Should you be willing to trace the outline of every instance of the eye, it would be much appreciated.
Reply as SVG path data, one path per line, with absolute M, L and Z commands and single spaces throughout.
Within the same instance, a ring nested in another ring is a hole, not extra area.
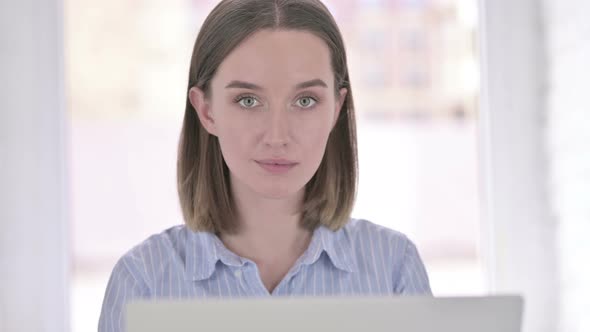
M 296 105 L 299 107 L 304 108 L 310 108 L 317 103 L 317 100 L 314 98 L 310 96 L 304 96 L 302 97 L 301 97 L 296 101 Z
M 252 108 L 257 106 L 261 103 L 253 96 L 247 95 L 245 96 L 238 96 L 235 101 L 235 102 L 239 103 L 241 107 L 248 108 Z

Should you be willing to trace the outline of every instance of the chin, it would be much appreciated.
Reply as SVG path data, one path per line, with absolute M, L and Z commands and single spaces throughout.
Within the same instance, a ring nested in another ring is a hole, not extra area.
M 255 192 L 262 197 L 269 199 L 283 199 L 292 198 L 296 196 L 300 192 L 302 188 L 297 188 L 285 186 L 279 186 L 271 184 L 265 187 L 259 185 L 251 189 Z

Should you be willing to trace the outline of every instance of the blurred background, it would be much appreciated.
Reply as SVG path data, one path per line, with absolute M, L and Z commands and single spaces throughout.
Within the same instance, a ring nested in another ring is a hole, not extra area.
M 357 111 L 360 173 L 358 199 L 353 215 L 402 231 L 416 242 L 428 268 L 435 294 L 480 294 L 486 291 L 479 251 L 480 225 L 477 158 L 477 125 L 478 70 L 476 48 L 477 8 L 473 1 L 340 1 L 326 2 L 339 23 L 346 43 Z M 109 275 L 116 260 L 129 249 L 152 234 L 182 222 L 175 182 L 176 148 L 184 110 L 189 63 L 195 38 L 200 26 L 217 1 L 157 0 L 139 2 L 70 0 L 65 2 L 66 84 L 69 131 L 71 197 L 72 327 L 74 331 L 87 331 L 95 327 Z
M 590 115 L 582 84 L 590 72 L 583 59 L 590 59 L 589 25 L 581 14 L 590 10 L 581 0 L 556 1 L 398 0 L 324 0 L 340 26 L 346 45 L 357 116 L 360 172 L 358 197 L 353 215 L 406 233 L 417 245 L 428 270 L 434 295 L 446 296 L 520 293 L 527 300 L 524 331 L 589 331 L 590 323 L 582 308 L 590 308 L 589 265 L 590 198 Z M 2 2 L 0 59 L 2 96 L 0 115 L 0 202 L 1 271 L 10 271 L 0 293 L 0 331 L 96 331 L 106 284 L 117 258 L 152 234 L 182 223 L 175 184 L 176 149 L 184 111 L 190 56 L 200 25 L 218 1 L 206 0 L 91 1 L 73 0 L 43 2 L 28 0 L 18 5 Z M 40 317 L 24 325 L 14 323 L 20 317 Z

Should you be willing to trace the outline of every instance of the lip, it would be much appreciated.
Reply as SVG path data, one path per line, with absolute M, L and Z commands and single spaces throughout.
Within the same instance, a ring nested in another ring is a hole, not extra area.
M 256 160 L 256 162 L 264 164 L 272 164 L 285 165 L 289 165 L 296 164 L 296 162 L 285 159 L 279 158 L 274 158 L 270 159 Z
M 298 164 L 298 163 L 284 159 L 266 159 L 262 160 L 255 160 L 257 164 L 267 171 L 273 174 L 282 174 L 287 172 Z

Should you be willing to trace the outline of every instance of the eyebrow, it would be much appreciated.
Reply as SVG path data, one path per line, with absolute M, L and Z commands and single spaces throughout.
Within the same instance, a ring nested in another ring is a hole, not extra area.
M 316 86 L 320 86 L 326 88 L 327 88 L 327 85 L 323 80 L 319 79 L 315 79 L 313 80 L 307 81 L 300 83 L 296 85 L 296 89 L 302 89 Z
M 231 88 L 240 88 L 254 90 L 263 90 L 263 88 L 255 84 L 243 81 L 233 80 L 225 87 L 226 89 Z M 295 86 L 296 90 L 317 86 L 327 88 L 327 84 L 323 80 L 319 79 L 314 79 L 300 83 Z

